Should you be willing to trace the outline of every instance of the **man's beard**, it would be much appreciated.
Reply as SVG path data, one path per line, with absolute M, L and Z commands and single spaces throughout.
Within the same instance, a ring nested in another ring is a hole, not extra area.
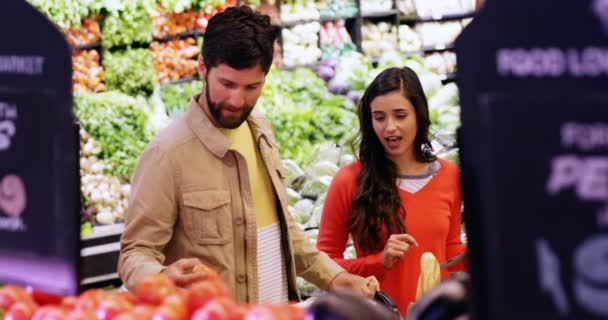
M 252 111 L 254 106 L 250 106 L 244 105 L 237 107 L 230 105 L 222 103 L 216 103 L 211 100 L 210 93 L 210 88 L 207 79 L 205 79 L 205 90 L 204 88 L 206 101 L 211 115 L 214 119 L 221 127 L 229 129 L 233 129 L 237 128 L 245 121 Z M 222 109 L 226 108 L 235 109 L 239 109 L 241 113 L 239 116 L 231 117 L 225 117 L 222 113 Z

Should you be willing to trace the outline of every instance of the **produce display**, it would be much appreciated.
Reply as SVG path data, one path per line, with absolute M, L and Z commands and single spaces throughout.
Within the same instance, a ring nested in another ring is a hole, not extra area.
M 396 26 L 386 22 L 381 22 L 377 24 L 369 22 L 362 26 L 362 35 L 363 39 L 361 45 L 364 54 L 373 58 L 379 58 L 383 53 L 391 51 L 396 51 L 398 47 L 398 31 Z
M 414 1 L 415 0 L 396 0 L 396 6 L 397 8 L 403 16 L 410 17 L 414 17 L 417 15 L 416 8 Z
M 310 23 L 300 24 L 290 28 L 285 28 L 282 30 L 283 48 L 283 61 L 286 67 L 300 66 L 311 64 L 319 60 L 322 54 L 318 44 L 319 40 L 319 33 L 321 29 L 320 23 L 316 22 L 312 22 Z
M 60 28 L 65 31 L 80 26 L 83 19 L 95 16 L 100 13 L 101 9 L 105 6 L 105 0 L 27 0 L 27 1 L 46 15 Z
M 192 77 L 197 75 L 197 59 L 200 53 L 200 49 L 195 38 L 190 37 L 183 39 L 177 39 L 166 42 L 153 42 L 150 46 L 152 50 L 152 59 L 156 73 L 156 78 L 159 83 L 164 83 L 177 80 L 186 77 Z
M 247 5 L 255 9 L 263 14 L 270 16 L 272 26 L 273 25 L 280 25 L 280 16 L 279 11 L 277 6 L 278 4 L 278 0 L 241 0 L 239 3 L 243 5 Z
M 115 91 L 110 91 L 103 93 L 90 93 L 74 94 L 75 114 L 84 129 L 93 140 L 97 142 L 100 150 L 97 154 L 98 158 L 106 161 L 109 167 L 105 173 L 109 173 L 120 179 L 128 179 L 133 172 L 137 159 L 151 138 L 153 133 L 148 127 L 148 107 L 144 99 L 137 99 Z
M 84 200 L 84 219 L 92 223 L 103 224 L 115 223 L 124 219 L 130 187 L 129 182 L 138 158 L 154 134 L 154 130 L 150 126 L 149 116 L 150 110 L 143 99 L 136 99 L 118 92 L 110 92 L 102 93 L 75 93 L 75 114 L 82 126 L 80 131 L 81 143 L 81 189 Z
M 456 37 L 459 35 L 462 30 L 462 26 L 460 22 L 456 21 L 452 21 L 450 22 L 430 22 L 417 24 L 415 27 L 416 32 L 420 35 L 423 43 L 423 47 L 430 48 L 445 47 L 452 44 Z
M 117 90 L 130 95 L 140 95 L 147 96 L 153 91 L 156 80 L 151 50 L 143 49 L 128 49 L 124 51 L 114 51 L 116 52 L 104 51 L 103 64 L 105 69 L 104 80 L 108 90 Z
M 115 1 L 116 6 L 107 6 L 102 25 L 102 46 L 106 49 L 116 46 L 129 46 L 138 43 L 150 43 L 152 39 L 152 29 L 151 16 L 155 13 L 156 7 L 155 0 L 133 0 L 129 1 Z M 109 1 L 105 3 L 113 3 Z
M 101 39 L 101 30 L 99 24 L 100 16 L 97 16 L 84 19 L 81 25 L 77 27 L 74 27 L 66 31 L 65 34 L 69 44 L 73 46 L 73 47 L 82 46 L 99 43 Z
M 262 320 L 267 319 L 304 320 L 307 310 L 303 307 L 293 304 L 274 304 L 238 305 L 234 300 L 232 294 L 216 272 L 206 267 L 193 267 L 190 273 L 202 273 L 204 278 L 185 289 L 177 287 L 169 278 L 161 274 L 153 274 L 143 278 L 136 286 L 133 292 L 123 291 L 106 291 L 102 289 L 91 289 L 84 292 L 79 296 L 61 297 L 47 294 L 31 289 L 8 285 L 0 288 L 0 308 L 5 312 L 4 318 L 8 320 L 18 319 L 23 320 L 87 319 L 116 320 L 146 320 L 150 319 L 167 320 L 230 320 L 255 319 Z
M 112 166 L 99 159 L 102 150 L 99 144 L 88 135 L 85 130 L 80 128 L 80 166 L 81 188 L 83 199 L 83 219 L 89 226 L 93 224 L 99 224 L 103 225 L 112 224 L 124 220 L 130 191 L 130 184 L 125 182 L 121 182 L 121 179 L 111 175 Z
M 436 52 L 431 54 L 425 55 L 424 62 L 425 67 L 431 71 L 440 74 L 444 75 L 456 72 L 456 54 L 453 52 L 446 51 L 448 52 Z
M 106 88 L 102 81 L 104 75 L 104 71 L 100 63 L 100 56 L 97 50 L 81 50 L 72 52 L 73 80 L 73 87 L 75 92 L 102 92 L 106 90 Z
M 280 18 L 282 23 L 291 23 L 300 21 L 315 20 L 320 20 L 320 14 L 314 1 L 310 0 L 288 0 L 281 3 Z
M 353 42 L 344 24 L 344 20 L 340 20 L 333 22 L 327 22 L 323 23 L 319 36 L 320 40 L 322 55 L 322 59 L 326 59 L 332 57 L 339 57 L 349 51 L 356 51 L 356 46 Z
M 153 34 L 153 38 L 162 38 L 183 33 L 197 29 L 202 29 L 202 26 L 196 24 L 199 14 L 193 11 L 189 11 L 177 13 L 165 13 L 163 9 L 159 7 L 158 11 L 162 13 L 153 17 L 152 16 Z
M 410 26 L 406 25 L 400 25 L 398 30 L 399 36 L 399 51 L 406 53 L 412 53 L 419 52 L 422 48 L 422 40 L 419 34 L 414 31 Z
M 355 106 L 347 97 L 330 93 L 323 80 L 317 77 L 311 69 L 305 68 L 298 68 L 291 72 L 276 69 L 272 69 L 267 77 L 265 87 L 256 106 L 256 111 L 264 114 L 272 122 L 277 142 L 280 147 L 280 154 L 283 159 L 291 159 L 301 164 L 306 164 L 311 161 L 316 147 L 321 143 L 328 142 L 343 144 L 349 141 L 353 136 L 356 129 L 357 118 L 354 112 Z
M 439 18 L 445 15 L 455 14 L 459 14 L 471 12 L 475 9 L 475 0 L 414 0 L 414 2 L 418 16 L 424 18 Z
M 194 81 L 178 85 L 165 85 L 160 87 L 159 94 L 161 100 L 164 105 L 167 115 L 172 118 L 176 118 L 184 112 L 191 98 L 195 95 L 201 92 L 203 85 L 201 81 Z
M 326 0 L 322 2 L 320 11 L 320 15 L 321 19 L 351 18 L 356 16 L 358 12 L 356 1 L 352 0 Z
M 360 1 L 361 9 L 361 14 L 364 15 L 368 14 L 381 13 L 389 11 L 393 9 L 393 4 L 392 0 L 366 0 Z

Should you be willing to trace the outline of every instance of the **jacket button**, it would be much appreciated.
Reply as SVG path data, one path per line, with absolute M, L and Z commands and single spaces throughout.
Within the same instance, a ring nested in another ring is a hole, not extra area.
M 235 224 L 238 226 L 240 226 L 244 224 L 244 219 L 241 217 L 237 217 L 235 220 Z
M 232 155 L 230 154 L 226 156 L 225 160 L 225 164 L 230 167 L 234 166 L 235 165 L 235 161 Z
M 242 274 L 239 274 L 237 277 L 237 282 L 242 283 L 244 283 L 246 279 L 246 276 Z

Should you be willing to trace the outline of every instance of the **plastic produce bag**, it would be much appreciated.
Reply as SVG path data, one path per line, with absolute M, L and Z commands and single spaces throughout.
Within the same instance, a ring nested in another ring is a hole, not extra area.
M 289 206 L 292 206 L 297 202 L 302 199 L 302 197 L 299 193 L 294 190 L 290 188 L 285 189 L 287 190 L 288 202 Z
M 315 156 L 314 163 L 322 161 L 328 161 L 334 164 L 338 164 L 342 153 L 342 147 L 336 144 L 322 144 L 317 151 Z
M 335 164 L 339 162 L 340 161 L 332 162 L 334 161 L 320 160 L 322 161 L 315 162 L 312 166 L 310 171 L 310 175 L 314 177 L 319 176 L 331 176 L 331 177 L 335 176 L 339 169 L 339 167 Z M 340 159 L 339 157 L 338 160 Z
M 303 196 L 317 197 L 327 192 L 333 178 L 330 176 L 318 176 L 311 179 L 306 182 L 302 188 L 301 193 Z
M 319 227 L 322 215 L 323 207 L 321 204 L 320 206 L 318 206 L 314 207 L 307 225 L 308 228 L 315 228 Z
M 298 165 L 295 161 L 291 160 L 283 160 L 283 165 L 286 170 L 286 174 L 287 184 L 291 184 L 298 178 L 305 175 L 305 173 Z
M 294 204 L 293 209 L 292 215 L 293 215 L 295 220 L 300 224 L 306 224 L 310 220 L 313 213 L 314 206 L 314 202 L 309 199 L 301 199 Z

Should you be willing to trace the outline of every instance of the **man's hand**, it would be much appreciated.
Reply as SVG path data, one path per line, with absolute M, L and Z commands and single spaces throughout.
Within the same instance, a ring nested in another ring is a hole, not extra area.
M 382 262 L 384 266 L 387 270 L 391 269 L 394 263 L 404 257 L 407 253 L 411 245 L 419 246 L 417 242 L 411 235 L 407 234 L 392 234 L 389 238 L 385 247 L 382 253 Z
M 329 286 L 329 290 L 339 289 L 341 288 L 348 289 L 357 294 L 367 297 L 372 298 L 376 293 L 379 289 L 379 283 L 375 277 L 373 276 L 366 278 L 361 277 L 357 275 L 351 274 L 347 272 L 341 272 L 332 280 Z
M 193 269 L 198 266 L 205 266 L 198 259 L 194 258 L 190 258 L 186 259 L 181 259 L 166 267 L 162 272 L 164 274 L 170 278 L 177 286 L 182 287 L 187 287 L 194 283 L 195 283 L 204 279 L 206 275 L 202 272 L 193 272 Z

